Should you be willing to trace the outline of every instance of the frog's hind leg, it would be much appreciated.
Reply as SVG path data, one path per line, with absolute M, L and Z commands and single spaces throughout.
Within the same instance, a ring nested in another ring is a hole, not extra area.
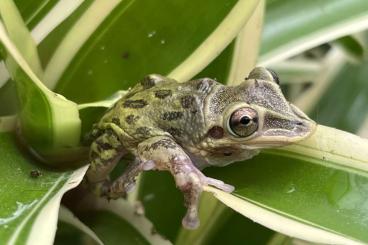
M 109 185 L 109 175 L 121 158 L 126 152 L 123 147 L 119 138 L 119 132 L 117 132 L 118 129 L 112 125 L 106 125 L 106 129 L 103 129 L 103 133 L 96 139 L 95 139 L 91 145 L 90 152 L 90 166 L 87 172 L 87 177 L 88 183 L 93 192 L 100 196 L 104 194 Z

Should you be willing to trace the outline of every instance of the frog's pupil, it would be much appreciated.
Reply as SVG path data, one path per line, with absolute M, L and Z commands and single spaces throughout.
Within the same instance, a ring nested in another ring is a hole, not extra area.
M 248 125 L 250 123 L 251 119 L 247 116 L 243 116 L 240 120 L 240 123 L 243 125 Z

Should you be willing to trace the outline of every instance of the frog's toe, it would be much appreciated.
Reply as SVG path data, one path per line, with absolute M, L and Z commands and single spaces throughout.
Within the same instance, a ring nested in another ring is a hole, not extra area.
M 198 228 L 200 224 L 199 218 L 198 218 L 197 214 L 193 215 L 194 214 L 187 213 L 185 217 L 182 220 L 182 224 L 186 229 L 190 229 L 193 230 Z
M 215 187 L 223 191 L 230 193 L 234 191 L 234 186 L 224 183 L 223 181 L 208 177 L 206 177 L 206 181 L 207 185 L 210 185 Z
M 146 171 L 151 170 L 155 168 L 155 162 L 153 160 L 149 160 L 142 163 L 142 170 Z
M 124 185 L 125 192 L 128 193 L 132 192 L 134 189 L 136 185 L 135 182 L 130 182 L 126 183 L 126 185 Z

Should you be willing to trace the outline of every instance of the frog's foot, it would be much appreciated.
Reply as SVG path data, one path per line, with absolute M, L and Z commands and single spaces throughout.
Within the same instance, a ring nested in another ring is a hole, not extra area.
M 205 185 L 210 185 L 222 190 L 226 192 L 232 192 L 234 189 L 234 187 L 223 182 L 222 181 L 204 176 L 200 171 L 194 167 L 189 173 L 185 174 L 177 174 L 175 177 L 176 182 L 180 190 L 184 193 L 185 205 L 187 208 L 187 212 L 185 216 L 182 221 L 183 226 L 188 229 L 196 229 L 200 223 L 198 217 L 198 209 L 199 197 Z
M 226 192 L 230 193 L 234 191 L 234 186 L 224 183 L 223 181 L 208 177 L 205 177 L 205 181 L 207 185 L 210 185 L 215 187 L 225 192 Z
M 203 188 L 203 177 L 195 172 L 191 172 L 187 174 L 183 173 L 178 173 L 175 177 L 174 175 L 177 187 L 181 190 L 184 196 L 184 203 L 187 208 L 186 214 L 182 220 L 182 224 L 185 228 L 190 229 L 196 229 L 200 224 L 198 216 L 198 208 L 199 198 L 202 192 Z
M 136 178 L 141 172 L 150 170 L 154 168 L 155 166 L 154 161 L 140 161 L 136 160 L 136 161 L 130 164 L 129 165 L 122 175 L 111 184 L 106 190 L 104 194 L 108 199 L 117 199 L 121 197 L 125 198 L 129 192 L 130 192 L 134 189 L 136 181 Z

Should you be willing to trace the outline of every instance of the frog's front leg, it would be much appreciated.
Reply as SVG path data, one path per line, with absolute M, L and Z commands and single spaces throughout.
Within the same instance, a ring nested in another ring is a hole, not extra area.
M 121 129 L 116 125 L 111 123 L 107 123 L 100 126 L 99 136 L 95 139 L 91 145 L 90 152 L 90 166 L 87 172 L 87 179 L 91 189 L 95 193 L 100 196 L 104 194 L 106 190 L 109 185 L 109 175 L 112 170 L 116 165 L 125 152 L 121 143 L 120 136 L 121 138 Z
M 123 174 L 112 183 L 104 194 L 108 199 L 116 199 L 120 197 L 124 197 L 125 198 L 127 193 L 134 187 L 136 180 L 136 178 L 141 172 L 153 169 L 155 165 L 153 161 L 152 160 L 143 162 L 138 159 L 135 159 L 135 161 L 129 164 Z
M 199 226 L 198 213 L 198 202 L 204 185 L 212 185 L 227 192 L 231 192 L 234 188 L 231 186 L 226 184 L 221 181 L 206 177 L 202 172 L 198 170 L 184 151 L 172 138 L 165 136 L 158 136 L 147 140 L 138 145 L 138 152 L 139 158 L 143 161 L 153 160 L 155 163 L 155 167 L 160 170 L 169 170 L 174 177 L 177 187 L 183 192 L 184 196 L 185 205 L 187 208 L 187 212 L 182 221 L 183 226 L 189 229 L 194 229 Z

